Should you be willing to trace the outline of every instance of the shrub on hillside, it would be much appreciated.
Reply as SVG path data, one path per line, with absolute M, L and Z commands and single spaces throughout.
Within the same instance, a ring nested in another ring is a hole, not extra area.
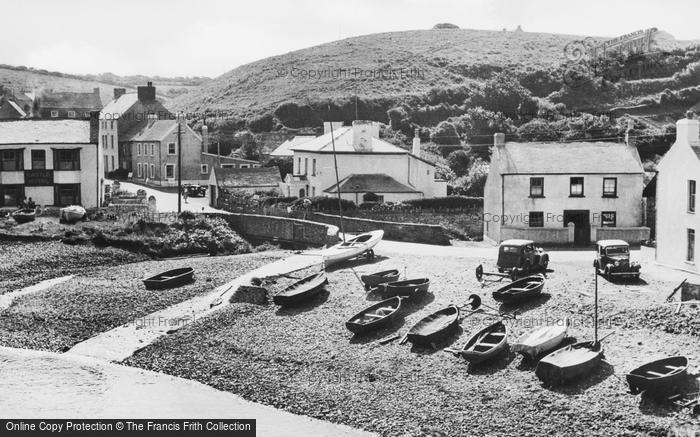
M 471 165 L 472 161 L 471 149 L 465 149 L 463 150 L 457 150 L 450 153 L 446 158 L 450 168 L 458 178 L 459 177 L 466 175 Z
M 523 100 L 531 97 L 531 93 L 517 81 L 515 77 L 508 73 L 500 73 L 490 80 L 468 100 L 470 106 L 480 106 L 486 109 L 496 112 L 501 112 L 509 117 L 516 117 L 518 107 Z
M 484 188 L 489 169 L 489 165 L 484 161 L 477 158 L 471 165 L 467 174 L 455 180 L 452 187 L 453 194 L 467 196 L 475 196 L 482 197 L 484 194 Z
M 246 124 L 249 130 L 254 133 L 269 132 L 273 129 L 274 119 L 271 114 L 266 114 L 259 117 L 251 118 L 253 119 L 248 120 Z
M 298 199 L 290 204 L 294 209 L 302 209 L 304 206 L 304 201 L 308 199 L 311 201 L 311 209 L 319 211 L 338 211 L 338 198 L 334 196 L 316 196 L 318 197 L 313 197 Z M 355 203 L 348 200 L 342 199 L 341 204 L 343 210 L 353 210 L 357 208 Z
M 443 121 L 438 124 L 434 129 L 431 134 L 431 141 L 437 144 L 442 145 L 458 145 L 461 141 L 458 133 L 453 123 L 447 121 Z

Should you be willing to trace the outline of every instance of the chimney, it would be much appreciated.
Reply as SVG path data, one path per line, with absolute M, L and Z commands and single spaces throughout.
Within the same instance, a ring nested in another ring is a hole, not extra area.
M 146 102 L 150 102 L 155 101 L 156 93 L 156 89 L 149 80 L 146 86 L 137 86 L 137 97 L 139 101 Z
M 677 133 L 676 143 L 682 142 L 694 146 L 700 146 L 700 122 L 694 117 L 694 113 L 691 111 L 686 112 L 686 118 L 680 120 L 676 123 Z
M 632 137 L 630 134 L 634 127 L 634 123 L 632 119 L 628 119 L 627 123 L 627 127 L 625 135 L 625 143 L 629 146 L 635 146 L 636 144 L 636 137 Z
M 125 88 L 114 88 L 113 91 L 114 99 L 116 100 L 127 92 Z
M 494 146 L 498 147 L 502 147 L 505 146 L 505 134 L 503 133 L 495 133 L 494 136 Z
M 420 151 L 421 141 L 419 135 L 419 129 L 415 128 L 412 149 L 412 154 L 416 156 L 420 157 Z
M 378 138 L 379 124 L 371 121 L 363 120 L 355 120 L 352 127 L 353 133 L 353 148 L 357 151 L 363 151 L 368 152 L 372 150 L 372 138 Z
M 339 122 L 324 122 L 324 132 L 322 133 L 326 134 L 331 132 L 331 125 L 332 127 L 334 132 L 341 127 L 343 127 L 343 122 L 341 121 Z
M 98 143 L 99 133 L 100 111 L 90 111 L 89 128 L 90 142 L 96 144 Z
M 203 153 L 208 153 L 209 138 L 208 137 L 208 128 L 206 124 L 204 124 L 201 129 L 201 136 L 202 140 L 201 151 Z

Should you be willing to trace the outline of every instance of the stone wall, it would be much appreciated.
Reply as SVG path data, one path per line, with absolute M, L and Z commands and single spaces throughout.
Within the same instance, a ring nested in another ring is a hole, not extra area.
M 384 239 L 398 241 L 443 245 L 449 245 L 450 241 L 443 227 L 439 225 L 433 225 L 413 223 L 403 223 L 373 220 L 350 217 L 343 217 L 343 228 L 345 232 L 354 233 L 361 233 L 380 229 L 384 231 Z M 307 219 L 338 226 L 340 225 L 340 216 L 321 213 L 310 213 Z
M 276 242 L 284 242 L 307 246 L 320 246 L 336 244 L 339 240 L 338 231 L 336 226 L 305 220 L 261 215 L 232 213 L 228 214 L 214 213 L 205 213 L 209 217 L 220 217 L 226 220 L 235 231 L 248 238 Z

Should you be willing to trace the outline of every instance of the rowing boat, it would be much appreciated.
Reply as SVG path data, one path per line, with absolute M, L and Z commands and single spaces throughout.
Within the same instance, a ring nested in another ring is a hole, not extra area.
M 383 239 L 384 230 L 376 230 L 370 232 L 364 233 L 346 241 L 335 245 L 317 252 L 310 252 L 320 254 L 323 258 L 326 266 L 351 259 L 370 251 Z
M 366 275 L 363 275 L 360 277 L 365 286 L 365 289 L 368 290 L 377 286 L 385 283 L 397 281 L 399 278 L 399 271 L 395 269 L 390 270 L 382 271 Z
M 81 206 L 77 205 L 71 205 L 60 209 L 60 219 L 61 219 L 68 223 L 74 223 L 85 218 L 87 214 L 85 209 Z
M 687 376 L 688 360 L 685 356 L 675 356 L 653 361 L 645 364 L 633 370 L 625 376 L 632 394 L 636 394 L 646 391 L 651 394 L 657 396 L 661 396 L 676 393 L 679 386 L 683 384 Z
M 507 348 L 507 340 L 508 328 L 502 321 L 498 321 L 472 335 L 461 350 L 447 350 L 461 356 L 467 360 L 471 364 L 478 364 L 490 360 Z
M 568 326 L 566 319 L 554 325 L 544 327 L 524 334 L 518 338 L 511 348 L 512 352 L 517 352 L 528 358 L 533 359 L 542 353 L 553 349 L 561 343 L 566 338 Z
M 306 277 L 294 283 L 277 294 L 273 296 L 273 302 L 278 305 L 282 306 L 293 305 L 311 298 L 315 296 L 323 289 L 324 285 L 328 283 L 327 277 L 325 271 L 322 271 Z
M 27 223 L 35 220 L 36 214 L 36 209 L 30 208 L 24 208 L 18 210 L 11 213 L 12 218 L 19 224 Z
M 522 301 L 533 297 L 541 293 L 544 285 L 545 279 L 542 274 L 537 274 L 513 281 L 513 282 L 504 286 L 493 292 L 493 298 L 496 300 L 508 303 Z
M 444 338 L 457 328 L 459 321 L 460 310 L 456 305 L 451 305 L 427 316 L 420 320 L 410 329 L 401 342 L 409 341 L 414 344 L 419 345 L 432 345 L 436 342 Z
M 427 278 L 419 278 L 415 279 L 411 279 L 402 281 L 397 281 L 379 285 L 385 298 L 397 296 L 408 296 L 414 299 L 418 299 L 427 293 L 431 281 Z
M 379 328 L 387 325 L 393 321 L 399 313 L 401 306 L 402 297 L 397 296 L 382 301 L 364 309 L 354 316 L 349 319 L 346 323 L 346 328 L 355 334 L 362 334 Z
M 579 342 L 555 351 L 542 358 L 538 364 L 535 372 L 539 379 L 549 385 L 563 385 L 587 374 L 594 370 L 599 364 L 603 356 L 603 350 L 600 342 Z
M 172 269 L 142 280 L 146 288 L 150 290 L 164 289 L 171 288 L 188 283 L 193 281 L 194 277 L 194 270 L 190 267 L 186 267 L 184 268 Z

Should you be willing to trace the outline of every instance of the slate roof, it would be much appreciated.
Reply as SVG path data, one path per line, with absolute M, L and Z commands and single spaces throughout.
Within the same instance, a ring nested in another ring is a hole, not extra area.
M 223 168 L 215 167 L 213 171 L 217 186 L 224 188 L 259 188 L 277 187 L 281 180 L 278 168 L 274 167 L 247 168 L 235 169 Z
M 276 148 L 270 153 L 270 156 L 293 156 L 293 151 L 291 148 L 305 143 L 310 141 L 316 138 L 315 136 L 296 136 L 292 138 L 285 141 Z
M 644 171 L 636 148 L 622 143 L 599 142 L 545 143 L 521 143 L 509 142 L 500 149 L 494 148 L 492 161 L 496 160 L 501 165 L 501 174 L 550 174 L 554 173 L 575 174 L 605 173 L 618 174 L 643 173 Z
M 330 132 L 298 145 L 291 146 L 289 150 L 296 151 L 322 152 L 333 153 L 333 143 L 332 138 L 335 137 L 335 150 L 340 153 L 357 152 L 353 145 L 353 136 L 352 127 L 340 127 L 331 134 Z M 371 150 L 365 153 L 379 153 L 408 154 L 408 151 L 399 147 L 377 138 L 372 138 Z
M 41 144 L 90 143 L 90 120 L 54 120 L 26 119 L 24 120 L 17 120 L 0 122 L 0 144 Z
M 118 99 L 114 99 L 109 102 L 105 106 L 101 111 L 101 114 L 110 114 L 112 118 L 120 116 L 131 108 L 138 100 L 138 96 L 135 92 L 121 95 Z
M 352 174 L 341 180 L 338 184 L 335 184 L 324 191 L 328 193 L 337 193 L 337 186 L 339 185 L 341 193 L 365 193 L 369 192 L 374 193 L 418 193 L 420 192 L 399 182 L 390 176 L 385 174 Z
M 139 123 L 126 133 L 126 135 L 119 141 L 161 141 L 174 130 L 177 126 L 176 120 L 148 120 Z
M 98 110 L 102 108 L 102 104 L 99 93 L 91 92 L 87 93 L 75 92 L 61 92 L 45 91 L 38 96 L 39 104 L 41 108 L 79 109 L 85 109 Z

